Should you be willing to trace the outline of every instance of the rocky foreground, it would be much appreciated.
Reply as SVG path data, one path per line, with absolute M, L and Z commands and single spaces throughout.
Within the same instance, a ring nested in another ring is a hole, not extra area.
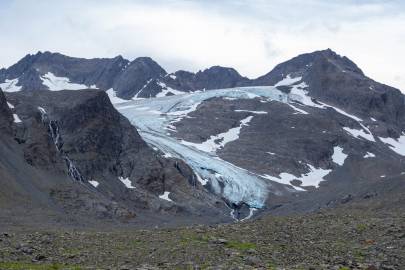
M 157 269 L 340 269 L 405 269 L 405 215 L 403 211 L 373 213 L 357 209 L 342 209 L 327 213 L 321 212 L 304 216 L 277 217 L 263 216 L 256 220 L 225 225 L 191 227 L 171 229 L 152 228 L 144 230 L 136 229 L 116 229 L 104 232 L 89 230 L 68 230 L 38 231 L 19 229 L 3 230 L 0 235 L 0 269 Z

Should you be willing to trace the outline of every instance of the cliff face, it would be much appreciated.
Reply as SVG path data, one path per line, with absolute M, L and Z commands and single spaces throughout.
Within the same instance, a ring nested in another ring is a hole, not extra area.
M 88 222 L 93 223 L 98 219 L 119 220 L 138 224 L 155 223 L 195 223 L 204 212 L 215 220 L 228 220 L 224 213 L 228 211 L 223 202 L 207 191 L 198 183 L 192 170 L 180 160 L 163 157 L 162 153 L 154 151 L 142 139 L 130 122 L 115 110 L 105 92 L 97 90 L 86 90 L 82 91 L 62 91 L 58 92 L 42 91 L 8 93 L 7 98 L 15 106 L 14 110 L 23 121 L 14 127 L 15 132 L 10 134 L 7 140 L 11 142 L 10 150 L 15 152 L 11 161 L 11 165 L 15 164 L 15 170 L 5 166 L 3 173 L 9 175 L 2 179 L 10 188 L 4 195 L 4 199 L 14 208 L 24 208 L 21 204 L 12 202 L 9 194 L 18 193 L 21 198 L 31 198 L 34 206 L 41 203 L 43 209 L 59 215 L 65 215 L 78 223 Z M 7 121 L 1 121 L 10 124 L 10 112 L 8 111 Z M 45 219 L 46 214 L 41 213 L 36 217 Z M 167 197 L 160 198 L 166 191 L 171 195 Z M 219 205 L 211 204 L 206 201 L 218 201 Z
M 0 88 L 0 132 L 3 134 L 11 134 L 12 130 L 12 126 L 13 118 L 12 114 L 6 99 L 2 90 Z

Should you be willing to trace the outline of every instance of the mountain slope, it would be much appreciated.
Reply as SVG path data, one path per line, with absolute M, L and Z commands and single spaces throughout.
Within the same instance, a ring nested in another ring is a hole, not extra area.
M 197 222 L 208 223 L 250 218 L 262 209 L 278 214 L 315 211 L 356 201 L 365 202 L 384 201 L 382 208 L 395 205 L 390 196 L 393 187 L 400 195 L 405 191 L 397 188 L 404 179 L 405 133 L 405 96 L 398 90 L 374 81 L 366 76 L 352 61 L 328 49 L 298 56 L 277 66 L 266 75 L 253 80 L 242 77 L 234 69 L 216 66 L 196 73 L 181 71 L 169 74 L 150 58 L 138 58 L 131 62 L 119 57 L 112 59 L 79 59 L 48 53 L 28 56 L 9 69 L 0 71 L 7 91 L 6 100 L 0 96 L 2 115 L 0 126 L 4 131 L 3 147 L 7 147 L 13 162 L 7 161 L 7 154 L 2 156 L 4 170 L 8 175 L 8 185 L 15 182 L 27 191 L 20 197 L 31 196 L 29 190 L 33 188 L 34 201 L 51 205 L 50 211 L 72 215 L 79 222 L 83 222 L 81 216 L 86 215 L 92 219 L 128 220 L 132 223 L 152 224 L 161 223 L 171 224 Z M 47 175 L 33 177 L 32 184 L 25 176 L 15 180 L 18 167 L 26 175 Z M 4 193 L 5 200 L 11 202 L 10 193 Z M 23 78 L 33 73 L 32 81 Z M 35 87 L 37 78 L 42 86 Z M 103 88 L 98 90 L 81 88 Z
M 0 157 L 3 176 L 0 181 L 6 188 L 1 194 L 1 199 L 8 208 L 2 210 L 1 216 L 6 217 L 12 210 L 17 220 L 28 219 L 27 224 L 34 223 L 90 224 L 97 225 L 97 219 L 108 223 L 120 220 L 134 224 L 164 223 L 171 224 L 201 222 L 211 222 L 215 220 L 229 221 L 227 206 L 218 198 L 203 189 L 188 166 L 179 160 L 164 157 L 149 147 L 141 138 L 133 126 L 113 108 L 106 93 L 96 90 L 83 91 L 26 91 L 15 93 L 7 93 L 7 101 L 14 106 L 12 113 L 17 114 L 21 121 L 13 124 L 12 129 L 1 141 L 2 152 Z M 10 111 L 7 118 L 0 123 L 10 123 Z M 19 222 L 11 217 L 9 222 Z M 22 200 L 15 200 L 15 195 Z M 30 208 L 35 210 L 30 214 Z
M 266 206 L 280 213 L 294 211 L 314 211 L 320 208 L 338 205 L 353 200 L 375 198 L 390 198 L 389 184 L 383 188 L 380 183 L 386 180 L 393 185 L 405 178 L 404 163 L 404 128 L 402 123 L 405 97 L 398 90 L 375 82 L 368 78 L 348 59 L 326 50 L 300 56 L 278 66 L 266 76 L 250 83 L 254 85 L 260 83 L 274 86 L 264 87 L 245 87 L 210 91 L 205 93 L 196 93 L 180 97 L 174 97 L 125 103 L 116 107 L 140 128 L 142 134 L 158 147 L 181 156 L 190 164 L 194 163 L 196 154 L 210 155 L 217 159 L 221 159 L 255 174 L 257 179 L 267 178 L 269 186 L 274 182 L 285 184 L 298 191 L 286 196 L 274 196 L 277 192 L 269 192 Z M 208 173 L 195 166 L 195 170 L 212 184 L 217 181 L 226 186 L 238 185 L 245 194 L 249 194 L 249 188 L 266 190 L 251 179 L 251 186 L 244 187 L 242 181 L 215 166 L 220 163 L 212 160 L 213 164 L 203 163 Z M 156 110 L 166 117 L 163 126 L 158 126 L 148 118 L 162 117 L 153 114 Z M 163 146 L 161 138 L 147 131 L 149 128 L 169 136 Z M 251 197 L 241 200 L 253 207 L 260 197 L 258 192 L 252 203 Z M 135 111 L 146 107 L 150 109 L 149 116 L 147 111 L 137 117 Z M 186 153 L 184 146 L 189 148 Z M 191 157 L 189 151 L 194 151 Z

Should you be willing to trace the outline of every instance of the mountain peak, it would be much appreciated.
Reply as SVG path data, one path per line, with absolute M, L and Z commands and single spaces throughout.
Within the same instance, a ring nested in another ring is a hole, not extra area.
M 343 72 L 357 76 L 364 76 L 364 73 L 360 70 L 355 63 L 345 56 L 341 56 L 331 49 L 329 47 L 328 49 L 316 51 L 299 55 L 291 59 L 279 64 L 272 70 L 268 73 L 254 80 L 255 85 L 274 85 L 288 75 L 304 77 L 305 73 L 317 66 L 325 72 L 332 72 L 332 70 L 336 71 Z
M 133 66 L 140 67 L 140 66 L 149 68 L 150 70 L 160 74 L 162 76 L 167 74 L 167 72 L 155 61 L 150 57 L 136 57 L 131 63 L 130 61 L 130 66 Z

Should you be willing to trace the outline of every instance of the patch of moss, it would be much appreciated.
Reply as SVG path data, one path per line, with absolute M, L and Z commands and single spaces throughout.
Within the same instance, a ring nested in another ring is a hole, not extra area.
M 209 239 L 208 236 L 204 235 L 193 235 L 189 234 L 191 235 L 184 235 L 181 239 L 180 243 L 184 245 L 185 244 L 204 244 L 208 243 Z
M 273 262 L 267 262 L 266 265 L 266 269 L 269 270 L 276 270 L 277 268 L 276 264 Z
M 83 268 L 76 266 L 69 266 L 57 264 L 38 264 L 19 262 L 0 262 L 0 269 L 15 270 L 80 270 Z
M 354 253 L 354 257 L 355 257 L 357 261 L 362 262 L 364 262 L 366 255 L 366 253 L 362 250 L 355 250 Z
M 231 241 L 225 244 L 226 247 L 239 250 L 244 251 L 251 249 L 256 249 L 256 244 L 247 242 L 243 242 Z
M 360 233 L 364 232 L 367 228 L 367 225 L 365 224 L 358 224 L 356 227 L 357 232 Z

